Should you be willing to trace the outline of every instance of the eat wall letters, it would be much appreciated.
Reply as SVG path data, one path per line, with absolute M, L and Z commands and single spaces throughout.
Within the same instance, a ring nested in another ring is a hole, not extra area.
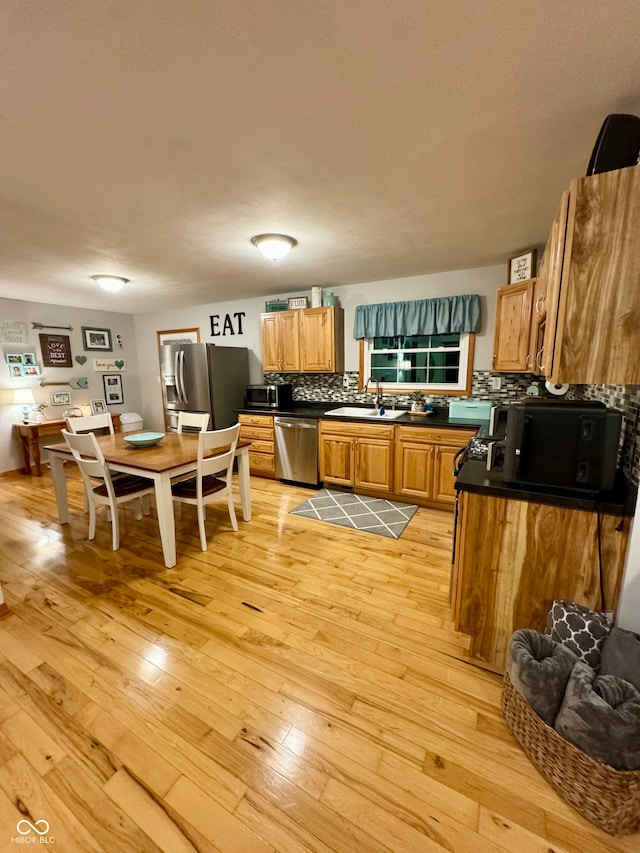
M 242 319 L 246 316 L 246 312 L 234 312 L 233 315 L 225 314 L 222 323 L 222 331 L 220 328 L 220 323 L 221 315 L 216 314 L 210 315 L 211 333 L 212 337 L 231 335 L 243 335 L 242 323 Z M 237 322 L 237 331 L 234 325 L 233 316 Z

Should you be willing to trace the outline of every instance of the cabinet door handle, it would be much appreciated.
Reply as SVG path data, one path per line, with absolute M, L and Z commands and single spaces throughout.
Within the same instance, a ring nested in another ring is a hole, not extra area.
M 544 347 L 542 347 L 536 356 L 536 364 L 539 370 L 543 371 L 544 367 L 542 363 L 542 358 L 544 350 Z
M 526 357 L 525 366 L 526 368 L 530 368 L 532 360 L 531 353 L 528 353 Z

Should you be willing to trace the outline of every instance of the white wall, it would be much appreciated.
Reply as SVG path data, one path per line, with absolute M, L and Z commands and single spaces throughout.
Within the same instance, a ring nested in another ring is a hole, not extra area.
M 636 506 L 636 514 L 633 519 L 624 573 L 621 598 L 616 619 L 616 623 L 620 628 L 640 634 L 640 524 L 637 513 L 640 508 L 640 499 Z
M 91 399 L 104 399 L 103 374 L 93 371 L 93 359 L 97 357 L 124 358 L 126 367 L 123 375 L 124 404 L 108 407 L 110 412 L 139 411 L 141 405 L 138 361 L 134 338 L 134 321 L 132 315 L 0 298 L 0 321 L 23 321 L 27 327 L 27 344 L 0 343 L 0 472 L 21 468 L 23 464 L 22 455 L 18 442 L 13 433 L 13 424 L 21 420 L 21 407 L 11 404 L 12 390 L 21 387 L 32 387 L 35 399 L 49 404 L 44 413 L 45 418 L 59 418 L 68 406 L 51 406 L 51 391 L 68 391 L 71 395 L 71 406 L 88 405 Z M 69 335 L 74 365 L 68 368 L 43 367 L 38 335 L 42 333 Z M 12 352 L 34 352 L 42 374 L 32 379 L 11 379 L 4 355 Z M 84 351 L 81 326 L 111 330 L 113 352 Z M 63 382 L 72 378 L 87 377 L 89 387 L 84 390 L 62 385 L 40 388 L 39 380 Z M 32 330 L 32 322 L 40 323 L 48 328 Z M 72 326 L 74 330 L 54 329 L 48 326 Z M 75 359 L 86 355 L 86 362 L 81 365 Z M 119 333 L 123 346 L 118 345 L 116 337 Z
M 265 307 L 265 299 L 258 298 L 211 303 L 194 307 L 151 314 L 137 315 L 135 319 L 136 338 L 140 368 L 142 407 L 146 426 L 159 429 L 163 426 L 162 403 L 157 355 L 157 331 L 184 328 L 199 328 L 201 341 L 227 346 L 244 346 L 250 349 L 250 377 L 252 382 L 261 382 L 263 378 L 262 368 L 259 317 Z M 345 312 L 345 369 L 350 372 L 359 370 L 359 343 L 353 339 L 355 310 L 358 305 L 390 301 L 400 301 L 477 292 L 481 297 L 481 329 L 476 338 L 474 369 L 489 370 L 491 366 L 496 290 L 504 284 L 505 272 L 504 265 L 490 267 L 335 287 L 326 286 L 325 290 L 333 290 Z M 234 312 L 245 312 L 242 335 L 227 335 L 215 337 L 211 335 L 210 315 L 216 314 L 221 317 L 220 327 L 226 313 L 233 317 Z M 277 294 L 279 298 L 295 295 L 310 295 L 308 290 Z

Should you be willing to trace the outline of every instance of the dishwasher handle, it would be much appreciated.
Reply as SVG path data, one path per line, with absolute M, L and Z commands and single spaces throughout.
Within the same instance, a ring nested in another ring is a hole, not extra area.
M 288 422 L 276 421 L 275 425 L 282 428 L 299 429 L 315 430 L 316 428 L 315 426 L 304 424 L 299 424 Z

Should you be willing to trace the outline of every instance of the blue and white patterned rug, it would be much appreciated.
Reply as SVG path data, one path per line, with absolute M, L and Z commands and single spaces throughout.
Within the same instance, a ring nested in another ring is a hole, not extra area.
M 416 505 L 344 492 L 323 489 L 289 512 L 304 517 L 323 521 L 349 528 L 376 534 L 395 539 L 399 538 L 417 509 Z

